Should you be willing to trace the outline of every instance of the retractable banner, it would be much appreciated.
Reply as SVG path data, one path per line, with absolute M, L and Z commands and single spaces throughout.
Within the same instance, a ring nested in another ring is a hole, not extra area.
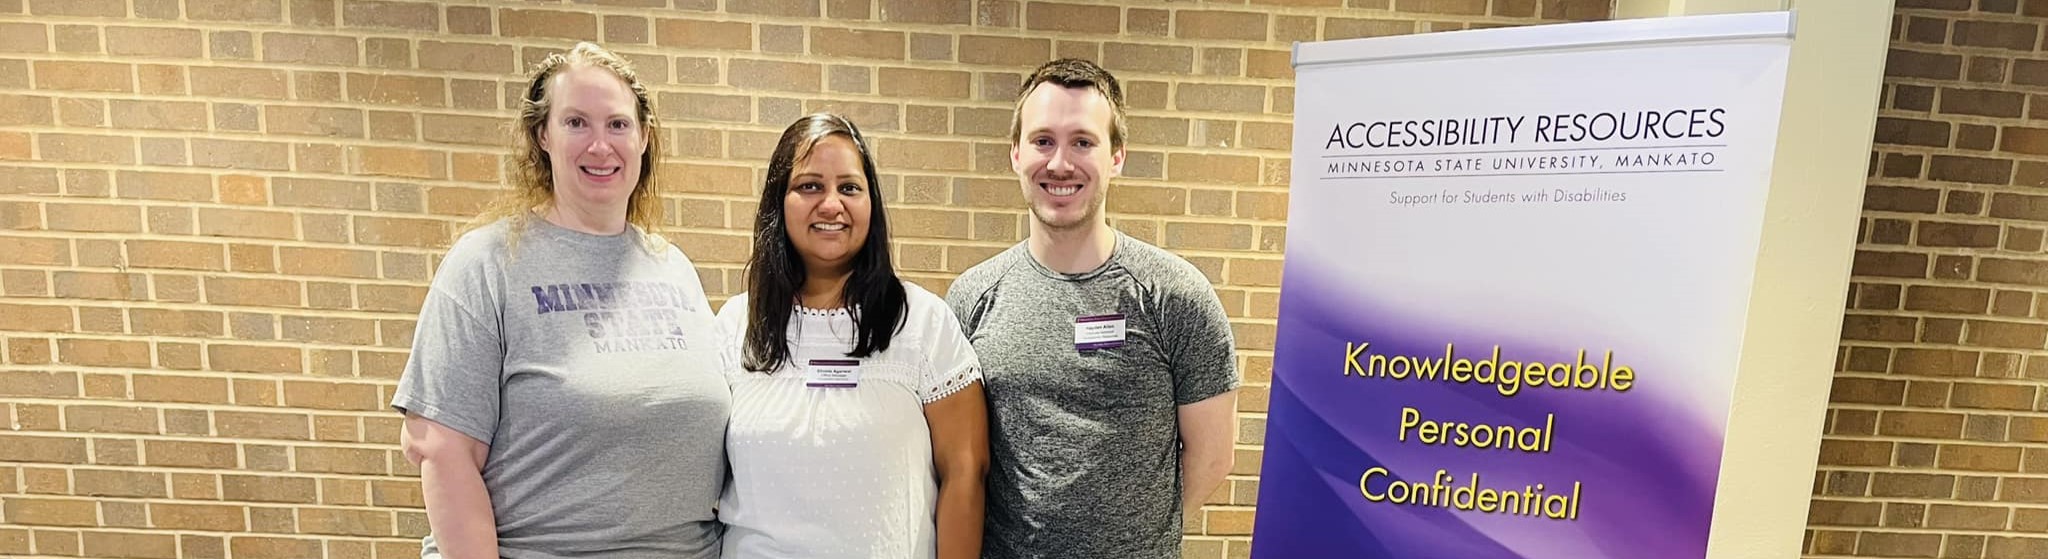
M 1581 23 L 1298 44 L 1291 201 L 1267 434 L 1252 552 L 1253 559 L 1684 559 L 1705 557 L 1783 97 L 1792 26 L 1789 12 Z

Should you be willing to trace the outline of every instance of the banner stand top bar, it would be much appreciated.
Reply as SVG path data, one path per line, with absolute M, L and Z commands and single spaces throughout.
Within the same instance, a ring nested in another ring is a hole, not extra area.
M 1295 42 L 1291 60 L 1295 68 L 1319 65 L 1468 55 L 1488 53 L 1612 46 L 1630 44 L 1736 40 L 1793 37 L 1794 12 L 1783 11 L 1600 21 L 1350 39 L 1309 43 Z

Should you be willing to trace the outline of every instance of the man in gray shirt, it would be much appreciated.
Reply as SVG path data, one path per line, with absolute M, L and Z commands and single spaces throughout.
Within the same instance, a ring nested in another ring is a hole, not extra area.
M 1021 88 L 1012 130 L 1012 163 L 1032 216 L 1028 239 L 964 273 L 949 289 L 948 299 L 981 360 L 990 412 L 991 464 L 983 558 L 1157 559 L 1179 557 L 1182 511 L 1198 506 L 1223 479 L 1232 466 L 1235 390 L 1240 384 L 1231 329 L 1218 299 L 1203 275 L 1184 259 L 1111 229 L 1103 212 L 1108 182 L 1120 172 L 1125 159 L 1124 97 L 1116 78 L 1091 62 L 1067 59 L 1046 63 Z

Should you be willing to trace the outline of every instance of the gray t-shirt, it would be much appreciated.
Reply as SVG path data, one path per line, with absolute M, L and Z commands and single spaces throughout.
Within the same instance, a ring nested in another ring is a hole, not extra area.
M 983 558 L 1141 559 L 1172 558 L 1180 556 L 1181 494 L 1177 409 L 1238 387 L 1232 331 L 1217 297 L 1203 275 L 1186 260 L 1118 232 L 1112 256 L 1098 270 L 1066 275 L 1043 267 L 1021 243 L 966 272 L 951 285 L 947 298 L 981 360 L 991 416 L 991 443 Z M 1080 350 L 1076 340 L 1077 319 L 1122 314 L 1127 331 L 1120 347 Z
M 672 245 L 661 244 L 660 256 L 647 250 L 637 229 L 606 237 L 562 229 L 538 218 L 529 219 L 512 257 L 506 245 L 509 222 L 501 221 L 462 236 L 449 251 L 433 281 L 418 322 L 412 351 L 392 405 L 489 444 L 482 475 L 494 509 L 501 556 L 511 559 L 598 557 L 612 559 L 717 557 L 720 532 L 712 511 L 725 475 L 723 438 L 732 397 L 722 375 L 721 334 L 691 261 Z M 422 556 L 439 557 L 438 547 L 429 535 Z

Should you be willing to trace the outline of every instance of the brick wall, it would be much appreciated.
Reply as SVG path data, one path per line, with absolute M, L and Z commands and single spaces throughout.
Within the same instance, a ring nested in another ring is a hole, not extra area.
M 1839 361 L 1809 520 L 1807 557 L 1920 557 L 2014 559 L 2048 557 L 2048 387 L 2048 260 L 2043 257 L 2044 228 L 2048 228 L 2048 63 L 2048 46 L 2040 39 L 2048 24 L 2048 1 L 2028 0 L 1898 0 Z
M 1134 135 L 1126 174 L 1109 201 L 1116 227 L 1188 257 L 1216 283 L 1244 350 L 1238 470 L 1187 528 L 1189 557 L 1245 557 L 1256 489 L 1284 225 L 1292 90 L 1287 48 L 1298 41 L 1608 17 L 1608 0 L 1320 0 L 1053 2 L 997 0 L 632 0 L 434 3 L 332 0 L 0 0 L 0 425 L 0 556 L 175 557 L 414 557 L 426 524 L 414 471 L 395 448 L 399 418 L 383 408 L 402 366 L 425 283 L 454 231 L 501 187 L 508 110 L 522 66 L 577 40 L 598 40 L 631 55 L 654 89 L 671 138 L 669 234 L 703 266 L 707 290 L 721 300 L 738 286 L 756 178 L 781 126 L 809 110 L 844 111 L 874 135 L 896 219 L 901 269 L 941 293 L 950 277 L 1021 238 L 1021 202 L 1006 162 L 1009 103 L 1023 72 L 1056 55 L 1098 59 L 1127 79 Z

